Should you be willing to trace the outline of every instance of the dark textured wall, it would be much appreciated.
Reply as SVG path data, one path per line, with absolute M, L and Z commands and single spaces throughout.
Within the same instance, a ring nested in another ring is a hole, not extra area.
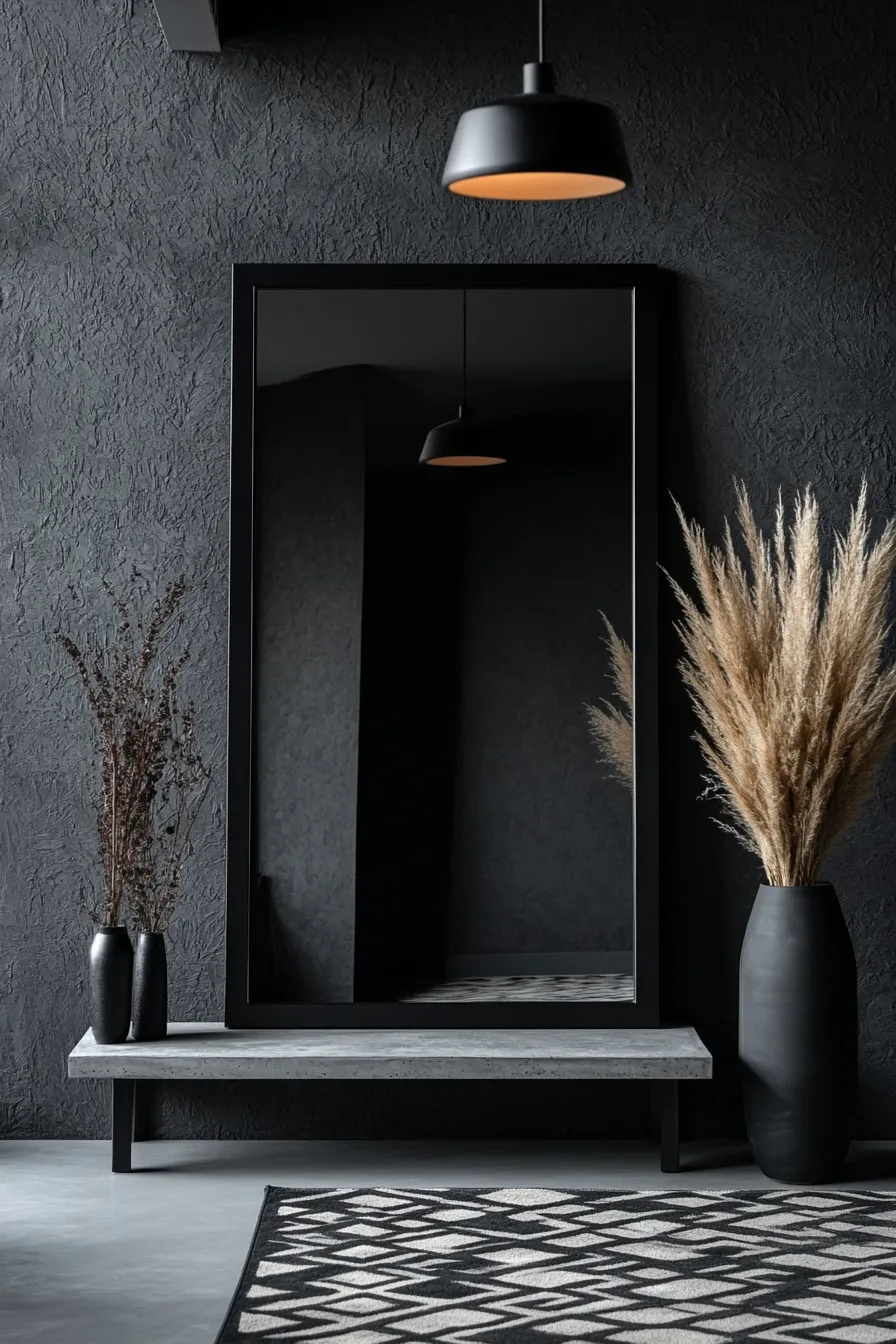
M 64 1056 L 85 1025 L 86 930 L 75 891 L 91 855 L 90 733 L 77 690 L 48 638 L 58 619 L 89 620 L 100 607 L 100 580 L 140 563 L 150 575 L 186 567 L 209 577 L 208 598 L 194 625 L 193 685 L 218 779 L 172 947 L 172 1012 L 179 1017 L 221 1017 L 223 977 L 223 727 L 230 262 L 237 261 L 649 261 L 666 270 L 662 481 L 714 526 L 731 500 L 731 474 L 745 475 L 766 510 L 779 486 L 810 479 L 837 515 L 866 471 L 879 511 L 896 510 L 891 481 L 894 67 L 890 0 L 674 0 L 557 6 L 554 51 L 564 88 L 603 96 L 619 108 L 638 184 L 610 201 L 539 207 L 465 203 L 443 195 L 436 181 L 454 115 L 472 100 L 514 87 L 533 45 L 517 2 L 295 6 L 298 35 L 280 46 L 246 39 L 216 59 L 167 53 L 148 0 L 0 0 L 2 55 L 0 319 L 0 724 L 0 1006 L 3 1125 L 10 1134 L 92 1136 L 106 1131 L 105 1089 L 64 1080 Z M 690 800 L 700 785 L 666 634 L 664 703 L 663 1004 L 669 1017 L 693 1020 L 720 1057 L 719 1081 L 690 1089 L 690 1127 L 714 1133 L 739 1123 L 730 1069 L 735 1033 L 737 951 L 757 875 L 754 867 Z M 593 1132 L 620 1122 L 630 1090 L 617 1087 L 609 1113 L 587 1088 L 356 1087 L 188 1089 L 165 1098 L 165 1133 Z M 892 1028 L 896 963 L 896 855 L 892 776 L 833 864 L 861 966 L 863 1132 L 896 1137 L 896 1040 Z M 679 569 L 683 559 L 664 507 L 663 558 Z
M 535 466 L 474 474 L 464 510 L 460 560 L 463 582 L 454 863 L 452 873 L 451 951 L 453 955 L 612 952 L 631 949 L 633 935 L 632 794 L 599 763 L 589 737 L 582 705 L 610 695 L 607 655 L 596 611 L 603 608 L 625 639 L 631 640 L 631 575 L 621 558 L 631 553 L 631 443 L 600 445 L 594 437 L 592 451 L 600 466 Z

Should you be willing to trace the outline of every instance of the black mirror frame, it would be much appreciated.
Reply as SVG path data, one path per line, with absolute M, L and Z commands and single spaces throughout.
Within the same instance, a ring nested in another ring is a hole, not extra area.
M 229 609 L 225 1026 L 232 1028 L 597 1028 L 649 1027 L 658 1025 L 658 938 L 657 481 L 657 268 L 645 265 L 396 265 L 238 264 L 233 266 Z M 633 643 L 635 655 L 634 934 L 635 999 L 629 1002 L 355 1003 L 314 1005 L 249 1001 L 253 810 L 253 655 L 254 435 L 256 296 L 259 289 L 368 288 L 586 288 L 631 290 L 633 309 Z

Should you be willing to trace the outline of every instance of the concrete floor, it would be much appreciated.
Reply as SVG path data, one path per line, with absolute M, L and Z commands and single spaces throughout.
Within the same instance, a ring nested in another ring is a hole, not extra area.
M 656 1151 L 641 1144 L 533 1143 L 157 1142 L 135 1145 L 135 1173 L 111 1176 L 109 1144 L 100 1142 L 0 1141 L 0 1340 L 10 1344 L 211 1344 L 224 1316 L 246 1254 L 265 1186 L 471 1186 L 536 1185 L 589 1188 L 765 1188 L 771 1186 L 739 1148 L 686 1148 L 687 1171 L 675 1176 L 660 1175 Z M 896 1144 L 857 1147 L 845 1183 L 852 1188 L 896 1189 Z

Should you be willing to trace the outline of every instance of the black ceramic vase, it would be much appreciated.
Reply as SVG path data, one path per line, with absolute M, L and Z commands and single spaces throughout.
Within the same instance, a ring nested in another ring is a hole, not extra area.
M 133 1012 L 133 1036 L 136 1041 L 159 1040 L 167 1035 L 167 965 L 165 941 L 162 933 L 140 932 L 135 960 Z
M 125 926 L 110 926 L 97 929 L 91 948 L 89 977 L 91 1024 L 95 1041 L 100 1044 L 118 1044 L 126 1041 L 130 1029 L 133 968 L 133 949 Z
M 833 886 L 826 883 L 802 887 L 760 886 L 747 927 L 741 955 L 739 1045 L 747 1130 L 756 1162 L 767 1176 L 784 1182 L 821 1183 L 837 1180 L 842 1173 L 849 1142 L 856 1086 L 857 1058 L 856 965 L 851 941 Z

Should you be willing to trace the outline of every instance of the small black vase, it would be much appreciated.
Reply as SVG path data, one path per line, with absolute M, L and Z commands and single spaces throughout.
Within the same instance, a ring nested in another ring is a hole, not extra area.
M 133 1014 L 133 1036 L 136 1041 L 146 1041 L 162 1039 L 167 1035 L 167 965 L 165 941 L 162 933 L 140 932 L 135 959 Z
M 833 885 L 824 883 L 805 887 L 760 886 L 747 927 L 740 962 L 740 1010 L 739 1043 L 747 1130 L 756 1162 L 767 1176 L 784 1182 L 821 1184 L 841 1178 L 849 1144 L 857 1077 L 857 1005 L 855 956 Z
M 119 1044 L 126 1041 L 130 1027 L 133 967 L 133 949 L 125 926 L 109 926 L 97 929 L 91 948 L 89 981 L 91 1016 L 91 1024 L 95 1041 L 99 1044 Z

